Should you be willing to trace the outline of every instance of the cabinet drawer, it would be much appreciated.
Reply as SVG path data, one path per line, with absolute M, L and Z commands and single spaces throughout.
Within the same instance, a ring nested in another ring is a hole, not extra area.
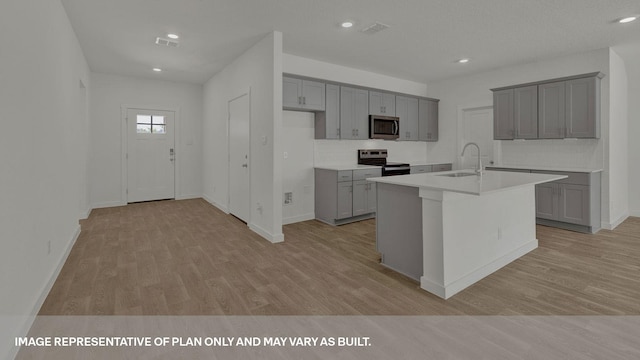
M 567 178 L 555 181 L 555 183 L 567 184 L 586 185 L 590 185 L 590 174 L 586 173 L 567 172 L 549 171 L 539 171 L 535 170 L 531 173 L 549 174 L 554 175 L 564 175 L 569 177 Z
M 336 172 L 338 176 L 337 180 L 338 182 L 351 181 L 352 181 L 353 178 L 352 173 L 354 171 L 350 170 L 344 170 Z
M 452 170 L 452 164 L 438 164 L 432 166 L 432 170 L 433 172 L 448 171 Z
M 421 166 L 411 166 L 410 168 L 410 172 L 411 174 L 422 173 L 427 173 L 432 171 L 432 166 L 430 165 L 425 165 Z
M 379 169 L 363 169 L 359 170 L 353 170 L 353 180 L 356 181 L 360 180 L 364 180 L 367 178 L 378 177 L 382 176 L 381 171 L 383 170 Z M 342 181 L 344 180 L 339 180 Z

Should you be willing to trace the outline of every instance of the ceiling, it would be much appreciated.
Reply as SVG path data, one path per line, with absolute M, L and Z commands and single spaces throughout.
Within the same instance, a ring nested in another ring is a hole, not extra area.
M 640 2 L 635 0 L 322 0 L 61 0 L 64 6 L 92 71 L 97 72 L 193 83 L 203 83 L 272 30 L 283 32 L 283 52 L 424 83 L 593 49 L 640 42 L 640 20 L 627 24 L 617 24 L 614 20 L 633 14 L 640 14 Z M 181 36 L 179 48 L 155 46 L 154 38 L 174 32 Z M 363 34 L 360 30 L 376 21 L 391 27 L 374 35 Z M 341 28 L 339 24 L 348 19 L 356 24 L 349 30 Z M 457 64 L 453 61 L 465 57 L 472 59 L 468 64 Z M 154 73 L 152 67 L 160 67 L 164 72 Z

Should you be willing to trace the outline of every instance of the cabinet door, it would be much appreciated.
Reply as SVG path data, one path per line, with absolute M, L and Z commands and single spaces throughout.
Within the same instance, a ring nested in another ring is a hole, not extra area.
M 383 95 L 381 92 L 369 91 L 369 113 L 372 115 L 385 115 L 383 111 L 383 98 L 382 100 Z
M 590 207 L 589 198 L 589 187 L 584 185 L 566 184 L 558 184 L 559 194 L 559 209 L 557 221 L 559 221 L 581 225 L 590 225 L 589 211 Z
M 364 139 L 369 139 L 369 91 L 360 89 L 355 89 L 354 96 L 354 116 L 352 124 L 354 128 L 355 132 L 355 139 L 366 140 Z
M 513 105 L 514 89 L 505 89 L 507 90 L 494 91 L 493 95 L 494 127 L 494 139 L 498 140 L 509 139 L 513 139 L 515 134 L 513 117 L 514 113 Z
M 372 182 L 368 182 L 367 185 L 367 196 L 366 200 L 367 204 L 366 211 L 368 213 L 372 213 L 377 211 L 377 198 L 376 183 Z
M 422 166 L 411 166 L 410 169 L 410 174 L 422 173 L 426 173 L 431 172 L 432 168 L 433 167 L 429 165 L 426 165 Z
M 326 84 L 325 119 L 325 139 L 340 139 L 340 87 L 332 84 Z
M 320 82 L 304 80 L 302 82 L 302 104 L 304 109 L 310 110 L 325 111 L 325 84 Z
M 340 139 L 351 139 L 355 138 L 355 130 L 353 126 L 354 122 L 355 114 L 355 93 L 356 89 L 342 86 L 340 90 Z
M 598 78 L 594 77 L 566 81 L 566 137 L 573 138 L 596 138 L 600 136 L 596 129 L 599 129 L 597 107 L 597 99 L 596 92 L 599 86 L 597 86 Z
M 361 180 L 357 181 L 353 181 L 353 216 L 361 215 L 367 213 L 367 194 L 368 182 L 365 180 Z
M 418 126 L 419 134 L 419 140 L 424 141 L 438 141 L 438 102 L 436 101 L 424 99 L 420 99 L 419 102 Z
M 283 77 L 283 108 L 301 108 L 302 104 L 301 95 L 302 97 L 302 80 L 293 78 Z
M 538 138 L 538 89 L 535 85 L 514 89 L 514 116 L 515 138 L 520 139 L 534 139 Z
M 450 171 L 452 170 L 452 164 L 435 164 L 437 165 L 432 165 L 432 170 L 433 172 Z
M 352 217 L 352 213 L 353 187 L 353 182 L 338 182 L 337 201 L 337 214 L 336 219 L 341 219 L 345 218 Z
M 545 219 L 554 220 L 558 220 L 558 205 L 556 193 L 558 188 L 558 184 L 550 183 L 537 184 L 535 188 L 536 200 L 536 217 Z
M 396 102 L 396 97 L 394 94 L 386 93 L 382 93 L 382 101 L 383 115 L 390 116 L 396 116 L 396 108 L 395 110 Z
M 410 132 L 409 127 L 410 127 L 409 112 L 409 98 L 402 96 L 396 96 L 396 114 L 399 118 L 399 140 L 409 140 L 409 136 Z
M 552 83 L 542 84 L 538 86 L 538 137 L 542 139 L 561 138 L 565 137 L 565 87 L 565 81 Z
M 406 110 L 404 118 L 398 113 L 399 109 L 398 110 L 396 106 L 396 115 L 401 118 L 399 122 L 400 130 L 401 140 L 405 140 L 416 141 L 419 139 L 418 129 L 419 115 L 419 104 L 417 98 L 406 98 Z M 398 104 L 397 99 L 402 97 L 398 96 L 396 98 L 396 105 Z

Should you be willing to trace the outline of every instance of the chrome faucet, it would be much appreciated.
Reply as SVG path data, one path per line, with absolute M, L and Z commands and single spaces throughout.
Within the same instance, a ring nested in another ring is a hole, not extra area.
M 477 163 L 477 167 L 475 171 L 477 175 L 482 175 L 483 170 L 482 169 L 480 147 L 474 142 L 469 142 L 464 146 L 462 151 L 461 156 L 464 156 L 465 151 L 468 146 L 470 145 L 474 145 L 477 149 L 477 157 L 478 155 Z

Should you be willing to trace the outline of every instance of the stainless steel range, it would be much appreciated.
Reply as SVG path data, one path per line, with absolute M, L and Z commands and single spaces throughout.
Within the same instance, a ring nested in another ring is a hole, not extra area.
M 389 176 L 410 174 L 410 164 L 406 163 L 387 162 L 388 153 L 387 149 L 360 149 L 358 152 L 358 164 L 380 166 L 382 167 L 382 176 Z

